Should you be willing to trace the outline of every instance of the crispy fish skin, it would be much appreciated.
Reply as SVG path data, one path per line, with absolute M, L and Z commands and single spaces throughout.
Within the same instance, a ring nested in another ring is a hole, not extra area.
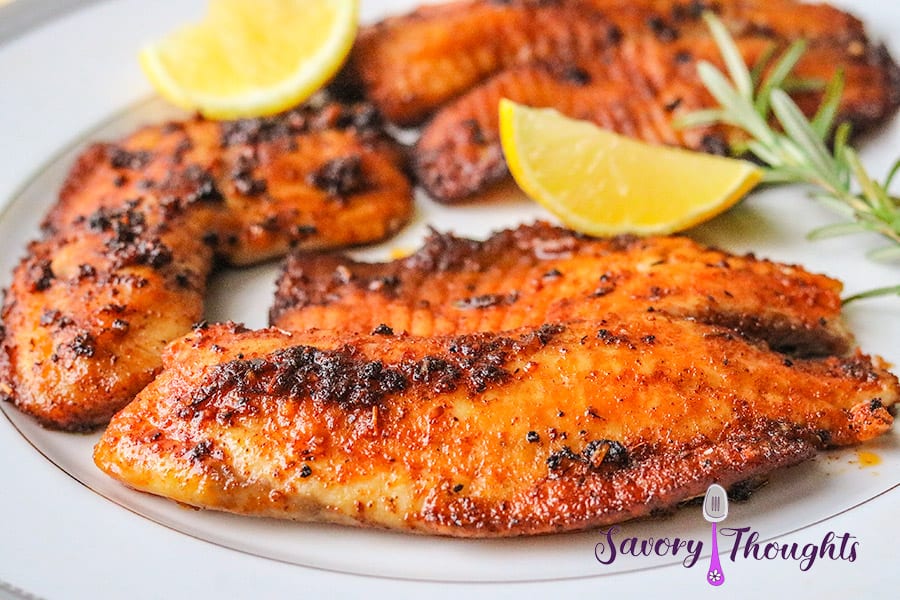
M 503 70 L 537 61 L 569 62 L 613 47 L 623 38 L 646 34 L 665 42 L 693 36 L 708 35 L 700 16 L 705 8 L 717 12 L 733 35 L 788 39 L 806 38 L 814 44 L 858 45 L 866 40 L 862 24 L 853 16 L 826 5 L 812 5 L 785 0 L 730 0 L 715 2 L 641 0 L 633 3 L 614 0 L 514 0 L 502 2 L 476 0 L 421 7 L 409 14 L 390 18 L 361 31 L 347 67 L 339 80 L 339 88 L 356 91 L 361 87 L 392 122 L 405 126 L 417 125 L 442 105 Z
M 497 105 L 503 97 L 529 106 L 553 108 L 570 117 L 591 121 L 599 126 L 652 143 L 724 154 L 729 152 L 729 142 L 741 135 L 724 127 L 679 128 L 675 122 L 685 114 L 717 105 L 697 76 L 697 64 L 703 60 L 724 68 L 717 48 L 712 38 L 683 39 L 668 43 L 647 37 L 625 38 L 617 47 L 605 54 L 570 63 L 531 64 L 506 70 L 441 109 L 425 127 L 413 153 L 416 178 L 433 198 L 446 203 L 467 199 L 509 175 L 500 142 Z M 846 84 L 837 119 L 850 122 L 858 133 L 885 121 L 900 106 L 900 71 L 883 48 L 859 45 L 851 52 L 841 45 L 820 45 L 809 48 L 794 71 L 798 77 L 827 82 L 842 68 Z M 764 38 L 739 38 L 736 43 L 749 66 L 772 48 L 785 46 Z M 816 113 L 822 92 L 794 93 L 794 98 L 808 116 Z
M 0 334 L 0 395 L 47 426 L 67 430 L 86 430 L 103 424 L 150 381 L 161 365 L 160 354 L 166 343 L 185 334 L 202 316 L 207 277 L 216 261 L 245 265 L 297 249 L 320 249 L 363 243 L 383 238 L 404 224 L 411 212 L 411 188 L 393 151 L 379 134 L 370 108 L 332 105 L 320 109 L 302 108 L 275 118 L 218 123 L 198 119 L 143 128 L 119 144 L 97 144 L 88 148 L 76 163 L 44 225 L 44 238 L 29 245 L 27 255 L 15 270 L 3 307 Z
M 748 337 L 765 341 L 773 348 L 793 354 L 812 355 L 845 354 L 853 347 L 853 339 L 841 320 L 840 282 L 798 267 L 714 250 L 682 237 L 595 239 L 544 223 L 499 232 L 481 242 L 433 232 L 420 250 L 406 258 L 384 263 L 363 263 L 341 256 L 322 254 L 289 257 L 278 281 L 269 323 L 292 332 L 315 328 L 368 333 L 381 327 L 418 336 L 429 336 L 507 330 L 575 319 L 594 319 L 609 313 L 622 315 L 655 311 L 676 317 L 727 326 Z
M 728 486 L 807 459 L 818 449 L 862 442 L 888 431 L 893 419 L 886 408 L 898 400 L 898 380 L 877 360 L 862 356 L 789 361 L 722 328 L 647 313 L 553 326 L 440 338 L 375 335 L 354 338 L 322 332 L 249 331 L 226 325 L 197 331 L 167 348 L 164 371 L 127 407 L 115 416 L 95 449 L 94 461 L 108 474 L 134 488 L 195 506 L 249 515 L 389 528 L 420 533 L 470 537 L 496 537 L 580 530 L 647 515 L 702 493 L 713 482 Z

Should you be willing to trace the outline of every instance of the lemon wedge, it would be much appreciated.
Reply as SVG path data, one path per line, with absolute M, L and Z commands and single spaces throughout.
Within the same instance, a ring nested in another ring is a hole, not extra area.
M 159 41 L 145 47 L 140 54 L 141 65 L 157 91 L 171 102 L 186 109 L 197 110 L 207 117 L 220 119 L 268 115 L 287 109 L 305 100 L 333 76 L 343 63 L 353 43 L 357 28 L 358 0 L 211 0 L 206 18 L 201 22 L 175 31 Z
M 503 99 L 499 108 L 502 147 L 511 173 L 523 191 L 574 229 L 591 235 L 638 234 L 668 234 L 699 224 L 727 210 L 749 192 L 762 179 L 762 170 L 750 162 L 644 143 L 604 130 L 589 122 L 570 119 L 551 109 L 534 109 Z

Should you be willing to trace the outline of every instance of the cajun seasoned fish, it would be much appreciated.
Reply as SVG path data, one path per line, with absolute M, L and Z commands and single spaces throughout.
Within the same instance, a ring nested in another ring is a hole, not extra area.
M 727 487 L 811 457 L 819 449 L 861 442 L 885 433 L 893 422 L 887 407 L 897 402 L 900 385 L 878 360 L 861 355 L 790 360 L 727 329 L 655 313 L 633 313 L 624 318 L 610 313 L 597 320 L 459 336 L 419 338 L 380 332 L 358 337 L 321 332 L 291 334 L 277 330 L 254 332 L 227 325 L 198 330 L 165 350 L 163 371 L 132 403 L 115 416 L 95 449 L 94 460 L 103 471 L 131 487 L 195 506 L 249 515 L 381 527 L 421 533 L 469 537 L 511 536 L 577 530 L 644 516 L 699 495 L 714 481 Z
M 507 66 L 558 56 L 569 57 L 598 51 L 608 46 L 619 32 L 599 14 L 573 1 L 541 2 L 530 0 L 512 0 L 511 2 L 467 1 L 420 7 L 408 15 L 390 18 L 360 31 L 347 64 L 338 79 L 338 90 L 349 90 L 351 94 L 363 90 L 390 121 L 405 126 L 418 125 L 436 108 Z
M 591 121 L 603 127 L 652 143 L 726 154 L 737 133 L 724 127 L 679 128 L 675 121 L 688 113 L 717 105 L 698 78 L 696 65 L 702 60 L 724 67 L 716 43 L 710 38 L 681 39 L 666 43 L 649 36 L 626 38 L 613 49 L 590 58 L 566 63 L 534 64 L 507 69 L 441 109 L 425 127 L 413 153 L 416 178 L 435 200 L 449 202 L 465 199 L 508 176 L 500 142 L 497 106 L 503 97 L 529 106 L 555 108 L 567 116 Z M 797 77 L 822 82 L 830 80 L 839 68 L 844 72 L 845 88 L 836 120 L 849 121 L 857 132 L 867 130 L 892 115 L 900 104 L 900 70 L 881 47 L 820 45 L 809 48 L 794 71 Z M 768 51 L 785 45 L 765 38 L 749 37 L 735 40 L 748 65 L 753 65 Z M 794 92 L 793 97 L 808 116 L 816 114 L 822 91 Z
M 624 39 L 644 34 L 665 42 L 694 37 L 708 37 L 708 33 L 699 16 L 707 9 L 718 13 L 733 35 L 793 40 L 803 37 L 815 44 L 833 44 L 848 48 L 866 47 L 867 42 L 862 24 L 855 18 L 828 5 L 799 3 L 789 0 L 729 0 L 713 2 L 666 0 L 512 0 L 506 1 L 476 0 L 421 7 L 407 15 L 392 17 L 362 30 L 336 87 L 356 93 L 361 87 L 391 121 L 406 126 L 419 124 L 437 108 L 506 68 L 537 62 L 568 64 L 616 46 Z
M 596 319 L 605 315 L 655 312 L 728 327 L 747 337 L 765 341 L 771 347 L 787 353 L 805 355 L 844 354 L 853 347 L 852 337 L 841 322 L 840 282 L 796 267 L 710 249 L 683 237 L 594 239 L 542 223 L 496 233 L 484 242 L 433 233 L 419 251 L 404 259 L 383 263 L 360 263 L 346 257 L 324 254 L 290 256 L 278 282 L 270 323 L 291 332 L 314 328 L 362 333 L 381 331 L 427 336 L 507 330 L 575 319 Z
M 94 144 L 79 158 L 44 224 L 44 238 L 32 243 L 15 273 L 2 310 L 0 333 L 0 395 L 48 426 L 77 431 L 101 425 L 151 380 L 161 365 L 160 352 L 166 343 L 185 334 L 202 316 L 207 277 L 217 260 L 242 265 L 285 253 L 289 248 L 310 249 L 337 247 L 379 240 L 398 229 L 411 214 L 411 188 L 395 150 L 380 132 L 377 114 L 370 106 L 328 104 L 320 108 L 303 107 L 277 117 L 220 123 L 197 119 L 144 128 L 118 144 Z

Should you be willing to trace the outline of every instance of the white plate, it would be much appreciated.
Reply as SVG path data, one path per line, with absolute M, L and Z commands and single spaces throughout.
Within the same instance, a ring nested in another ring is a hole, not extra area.
M 551 581 L 556 586 L 583 586 L 603 575 L 604 586 L 629 579 L 609 577 L 618 572 L 646 580 L 648 568 L 678 562 L 658 557 L 622 558 L 605 567 L 594 559 L 597 532 L 505 541 L 466 541 L 250 519 L 180 508 L 169 502 L 127 490 L 99 473 L 89 458 L 96 436 L 78 436 L 45 431 L 7 405 L 2 405 L 10 423 L 0 423 L 0 449 L 28 461 L 28 470 L 4 464 L 2 475 L 12 493 L 0 495 L 0 508 L 23 512 L 22 521 L 8 527 L 21 533 L 70 506 L 62 494 L 73 489 L 37 452 L 100 496 L 78 493 L 79 505 L 68 525 L 72 536 L 104 537 L 103 521 L 114 520 L 143 541 L 150 530 L 168 540 L 159 546 L 187 556 L 218 557 L 221 563 L 266 564 L 162 529 L 159 525 L 229 548 L 291 564 L 276 567 L 321 583 L 334 576 L 324 571 L 426 581 L 482 582 Z M 132 58 L 141 40 L 151 39 L 186 17 L 199 14 L 198 4 L 140 2 L 102 3 L 72 14 L 0 47 L 0 67 L 6 91 L 0 123 L 5 142 L 0 163 L 0 197 L 10 199 L 0 217 L 0 284 L 5 286 L 27 240 L 35 236 L 40 217 L 51 203 L 74 156 L 92 139 L 114 139 L 142 123 L 155 122 L 176 113 L 149 95 Z M 883 460 L 877 467 L 861 468 L 855 449 L 829 453 L 802 466 L 778 474 L 746 504 L 733 505 L 726 526 L 752 526 L 764 539 L 787 536 L 790 541 L 812 541 L 823 527 L 851 518 L 851 524 L 884 523 L 866 543 L 887 545 L 894 523 L 870 507 L 886 500 L 896 505 L 900 480 L 900 435 L 896 431 L 865 447 Z M 801 264 L 844 280 L 849 292 L 897 282 L 897 266 L 877 266 L 861 258 L 879 240 L 865 236 L 811 243 L 802 237 L 810 228 L 829 222 L 832 216 L 810 203 L 799 189 L 781 189 L 759 194 L 726 215 L 690 233 L 696 239 L 738 252 L 751 251 L 768 258 Z M 506 198 L 487 204 L 448 208 L 421 198 L 414 223 L 389 243 L 358 253 L 364 259 L 386 259 L 392 249 L 417 247 L 429 223 L 475 237 L 546 214 L 511 190 Z M 236 319 L 255 327 L 264 325 L 276 268 L 275 264 L 222 274 L 213 282 L 208 314 L 209 320 Z M 900 303 L 892 298 L 851 305 L 846 315 L 863 348 L 900 365 Z M 622 536 L 709 538 L 699 507 L 682 510 L 672 518 L 623 525 Z M 876 174 L 884 171 L 900 146 L 900 123 L 895 123 L 865 144 L 864 158 Z M 33 565 L 30 569 L 0 528 L 0 580 L 34 585 Z M 900 16 L 870 3 L 855 3 L 855 11 L 868 8 L 880 17 L 877 30 L 886 31 L 900 24 Z M 108 547 L 69 557 L 74 565 L 117 560 Z M 368 17 L 404 9 L 415 2 L 363 3 Z M 32 590 L 60 591 L 61 580 L 50 570 Z M 678 566 L 655 572 L 683 578 L 681 570 L 702 584 L 701 567 L 685 570 Z M 44 486 L 59 502 L 35 501 L 29 486 Z M 813 569 L 821 579 L 834 571 L 822 563 Z M 152 563 L 146 552 L 131 546 L 136 558 Z M 48 531 L 48 544 L 70 536 Z M 359 586 L 360 578 L 337 578 L 345 585 Z M 781 568 L 767 563 L 754 566 L 756 572 Z M 137 566 L 130 577 L 150 574 Z M 121 506 L 152 521 L 121 511 Z M 24 572 L 6 571 L 11 563 Z

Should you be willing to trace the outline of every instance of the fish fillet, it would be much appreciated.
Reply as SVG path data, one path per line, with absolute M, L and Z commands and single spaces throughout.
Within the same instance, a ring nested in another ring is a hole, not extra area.
M 855 48 L 867 44 L 863 26 L 856 18 L 827 5 L 800 3 L 788 0 L 729 0 L 714 2 L 643 0 L 628 2 L 621 0 L 476 0 L 421 7 L 409 14 L 390 18 L 362 30 L 336 87 L 356 93 L 361 87 L 391 121 L 406 126 L 419 124 L 439 107 L 506 68 L 542 61 L 567 63 L 615 47 L 621 40 L 640 35 L 654 37 L 664 42 L 709 35 L 699 16 L 706 8 L 718 13 L 733 35 L 785 39 L 807 38 L 814 44 L 832 44 Z
M 667 43 L 646 36 L 625 39 L 613 49 L 585 60 L 521 66 L 504 71 L 439 110 L 432 121 L 426 125 L 413 153 L 416 178 L 434 199 L 446 202 L 464 200 L 508 176 L 500 142 L 497 106 L 503 97 L 529 106 L 554 108 L 568 116 L 593 122 L 602 127 L 652 143 L 725 154 L 740 135 L 724 127 L 678 128 L 677 119 L 694 111 L 717 106 L 697 76 L 697 63 L 706 60 L 724 69 L 717 46 L 711 38 L 682 39 Z M 839 68 L 845 73 L 845 88 L 836 120 L 850 122 L 857 132 L 872 128 L 894 113 L 900 103 L 900 70 L 882 48 L 863 46 L 820 45 L 809 48 L 794 71 L 797 77 L 823 82 L 830 80 Z M 766 38 L 739 38 L 737 44 L 747 64 L 752 65 L 775 46 Z M 821 91 L 792 94 L 807 116 L 815 114 L 821 98 Z
M 104 472 L 134 488 L 194 506 L 250 515 L 388 528 L 421 533 L 469 537 L 509 536 L 578 530 L 647 515 L 701 494 L 713 482 L 728 486 L 807 459 L 819 449 L 862 442 L 888 431 L 893 420 L 887 408 L 898 400 L 898 381 L 877 361 L 863 355 L 791 360 L 722 328 L 652 313 L 638 313 L 623 317 L 608 313 L 600 320 L 431 339 L 379 333 L 355 338 L 326 332 L 294 334 L 273 330 L 254 332 L 227 325 L 198 330 L 166 349 L 162 373 L 113 419 L 94 451 L 95 462 Z
M 496 233 L 484 242 L 433 233 L 418 252 L 404 259 L 383 263 L 363 263 L 331 254 L 295 255 L 288 259 L 278 283 L 270 321 L 279 328 L 294 331 L 316 328 L 363 333 L 385 328 L 391 332 L 425 336 L 507 330 L 575 319 L 594 319 L 607 314 L 657 313 L 729 327 L 746 337 L 765 341 L 771 347 L 790 354 L 809 355 L 846 354 L 853 346 L 853 338 L 841 322 L 840 282 L 796 267 L 710 249 L 683 237 L 594 239 L 542 223 Z
M 319 107 L 303 107 L 277 117 L 220 123 L 196 119 L 143 128 L 118 144 L 94 144 L 79 158 L 44 224 L 44 237 L 28 246 L 27 255 L 17 267 L 3 305 L 0 332 L 0 395 L 50 427 L 80 431 L 103 424 L 153 378 L 161 365 L 160 352 L 167 342 L 183 335 L 202 317 L 207 278 L 216 261 L 243 265 L 283 254 L 290 248 L 319 249 L 371 242 L 385 237 L 405 223 L 411 212 L 411 188 L 399 162 L 399 155 L 380 133 L 377 114 L 370 106 L 329 104 Z

